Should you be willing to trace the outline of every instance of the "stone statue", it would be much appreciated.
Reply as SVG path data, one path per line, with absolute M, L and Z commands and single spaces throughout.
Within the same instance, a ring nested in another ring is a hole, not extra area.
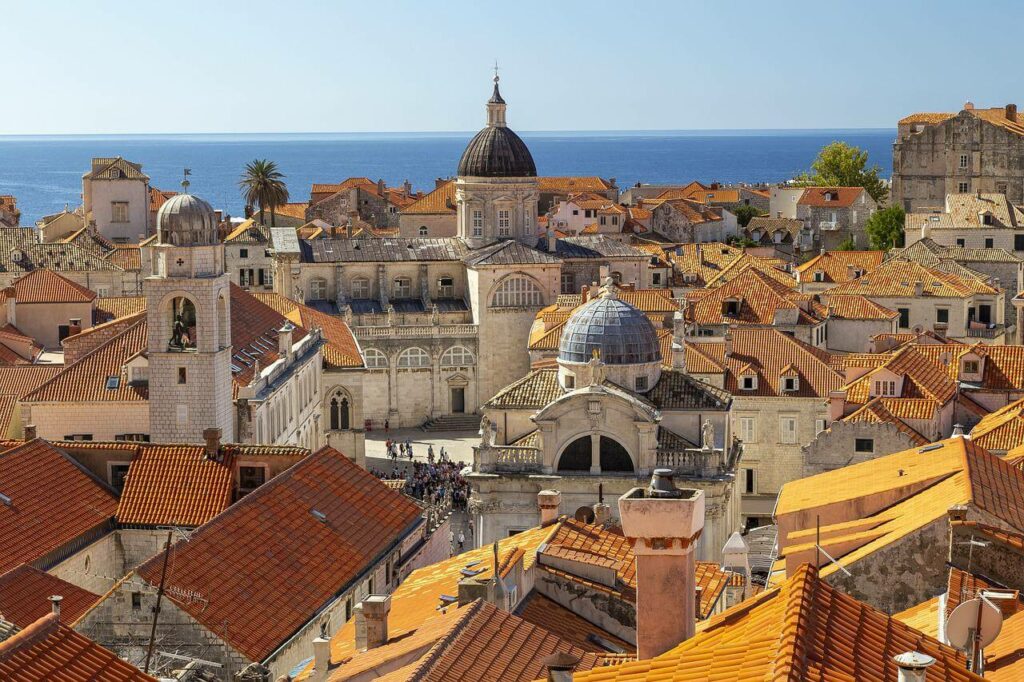
M 485 414 L 481 420 L 480 430 L 484 445 L 489 447 L 494 445 L 494 438 L 496 431 L 496 424 L 493 424 Z
M 714 426 L 710 420 L 706 419 L 703 424 L 701 429 L 702 439 L 702 446 L 704 450 L 714 450 L 715 442 Z
M 603 384 L 605 379 L 605 364 L 600 358 L 600 352 L 596 347 L 592 353 L 592 358 L 588 364 L 591 370 L 591 386 L 599 386 Z
M 177 348 L 184 348 L 185 342 L 185 335 L 186 329 L 180 314 L 176 314 L 175 317 L 170 345 Z

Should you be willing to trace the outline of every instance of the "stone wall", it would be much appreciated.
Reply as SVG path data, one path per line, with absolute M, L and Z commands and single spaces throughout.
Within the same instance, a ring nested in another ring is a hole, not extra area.
M 118 434 L 150 433 L 150 413 L 148 401 L 117 402 L 107 401 L 103 402 L 82 402 L 22 403 L 22 424 L 35 424 L 37 431 L 37 437 L 49 440 L 64 440 L 66 436 L 87 434 L 97 441 L 113 441 Z
M 911 448 L 918 444 L 908 435 L 898 429 L 895 425 L 886 423 L 850 422 L 837 421 L 801 449 L 804 458 L 803 471 L 804 477 L 840 468 Z M 855 439 L 871 438 L 873 442 L 873 451 L 869 453 L 858 453 L 855 449 Z
M 636 609 L 635 604 L 625 600 L 610 591 L 595 589 L 547 570 L 542 566 L 536 566 L 534 570 L 535 578 L 534 588 L 541 594 L 549 598 L 595 625 L 623 640 L 636 644 Z

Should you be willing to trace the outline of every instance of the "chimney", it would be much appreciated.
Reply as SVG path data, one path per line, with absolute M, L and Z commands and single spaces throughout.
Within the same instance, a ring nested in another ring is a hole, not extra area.
M 1005 116 L 1009 121 L 1016 122 L 1017 120 L 1017 104 L 1007 104 L 1005 107 Z
M 377 184 L 377 192 L 380 196 L 384 197 L 386 187 L 385 183 L 383 179 L 378 179 Z
M 701 600 L 703 592 L 703 587 L 697 585 L 694 589 L 694 617 L 697 621 L 701 618 Z
M 557 249 L 557 241 L 554 230 L 549 228 L 547 232 L 547 251 L 550 253 L 555 253 Z
M 611 519 L 611 506 L 603 502 L 598 502 L 593 507 L 594 514 L 595 518 L 594 523 L 597 525 L 606 525 Z
M 965 434 L 963 425 L 958 423 L 953 425 L 953 429 L 950 437 L 964 437 Z
M 403 190 L 403 196 L 407 197 L 411 196 L 413 192 L 412 190 L 412 186 L 409 180 L 405 179 L 402 186 Z
M 541 490 L 537 495 L 538 504 L 540 515 L 540 526 L 546 526 L 550 525 L 557 520 L 561 498 L 561 494 L 558 490 Z
M 313 640 L 314 664 L 314 670 L 309 678 L 310 682 L 322 682 L 327 680 L 327 675 L 330 663 L 330 640 L 324 637 L 319 637 Z
M 205 443 L 205 458 L 211 460 L 218 460 L 222 434 L 222 429 L 215 427 L 213 428 L 207 428 L 203 430 L 203 436 Z
M 370 595 L 355 607 L 355 641 L 357 650 L 363 651 L 379 647 L 388 642 L 388 616 L 391 605 L 391 595 Z
M 915 651 L 910 651 L 897 655 L 893 659 L 898 667 L 898 682 L 925 682 L 928 668 L 936 662 L 934 658 L 926 654 Z
M 829 392 L 829 422 L 840 420 L 845 415 L 846 401 L 847 395 L 845 391 L 839 390 Z
M 346 223 L 346 237 L 351 240 L 353 236 L 353 219 L 351 215 L 348 215 Z
M 60 595 L 53 595 L 48 598 L 51 602 L 52 613 L 58 621 L 60 620 L 61 608 L 61 603 L 64 598 Z
M 733 352 L 733 337 L 731 332 L 727 331 L 724 336 L 724 356 L 727 358 L 732 356 Z
M 581 289 L 581 303 L 585 303 L 589 300 L 590 296 L 590 287 L 585 285 Z
M 703 264 L 702 244 L 698 243 L 695 246 L 695 254 L 698 264 Z
M 677 489 L 672 482 L 672 469 L 656 469 L 648 488 L 634 488 L 618 499 L 619 512 L 623 533 L 632 546 L 636 557 L 637 587 L 636 593 L 637 653 L 639 660 L 658 656 L 693 636 L 695 629 L 695 566 L 694 549 L 704 527 L 705 500 L 703 491 L 696 489 Z
M 924 292 L 923 282 L 920 280 L 916 280 L 914 283 L 914 296 L 918 298 L 922 297 Z
M 27 424 L 24 428 L 24 440 L 28 441 L 33 440 L 37 438 L 37 430 L 35 424 Z
M 278 331 L 279 351 L 280 356 L 287 359 L 290 357 L 292 350 L 292 335 L 294 327 L 287 321 Z
M 548 682 L 571 682 L 573 679 L 573 673 L 581 658 L 565 652 L 557 652 L 541 660 L 541 663 L 547 671 L 547 678 Z
M 963 105 L 963 109 L 969 111 L 974 110 L 975 107 L 973 103 L 974 102 L 968 101 Z
M 435 178 L 435 189 L 438 189 L 444 185 L 447 181 L 445 178 L 437 177 L 439 178 Z
M 948 508 L 947 513 L 948 519 L 951 521 L 966 521 L 968 508 L 965 504 L 956 504 Z
M 600 292 L 599 287 L 597 282 L 591 282 L 589 289 L 588 301 L 590 299 L 597 298 Z

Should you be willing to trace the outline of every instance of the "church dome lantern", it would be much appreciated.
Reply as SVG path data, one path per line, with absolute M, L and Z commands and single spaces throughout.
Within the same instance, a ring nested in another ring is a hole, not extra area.
M 158 243 L 178 246 L 207 246 L 217 244 L 217 219 L 213 209 L 205 200 L 190 194 L 183 193 L 172 196 L 159 208 L 157 215 Z
M 487 104 L 488 119 L 487 126 L 475 135 L 465 149 L 459 162 L 457 172 L 460 177 L 484 177 L 499 178 L 536 177 L 537 173 L 535 163 L 529 149 L 520 137 L 506 125 L 506 104 L 500 93 L 498 84 L 499 78 L 495 74 L 493 94 Z
M 606 285 L 601 295 L 581 307 L 567 321 L 561 337 L 559 352 L 559 359 L 567 362 L 588 363 L 596 352 L 600 359 L 607 365 L 645 364 L 660 361 L 660 347 L 656 331 L 648 316 L 637 308 L 618 298 L 614 285 Z

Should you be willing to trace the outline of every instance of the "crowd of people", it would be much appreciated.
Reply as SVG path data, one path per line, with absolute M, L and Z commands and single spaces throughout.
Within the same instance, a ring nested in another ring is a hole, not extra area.
M 462 462 L 453 462 L 442 446 L 436 457 L 432 445 L 428 445 L 427 462 L 414 461 L 412 442 L 396 442 L 389 439 L 386 443 L 387 452 L 394 465 L 390 473 L 377 469 L 371 469 L 371 473 L 382 479 L 405 479 L 404 493 L 430 504 L 437 504 L 450 497 L 452 509 L 466 511 L 470 491 L 469 485 L 461 473 L 466 465 Z M 408 458 L 409 462 L 400 464 L 400 459 Z

